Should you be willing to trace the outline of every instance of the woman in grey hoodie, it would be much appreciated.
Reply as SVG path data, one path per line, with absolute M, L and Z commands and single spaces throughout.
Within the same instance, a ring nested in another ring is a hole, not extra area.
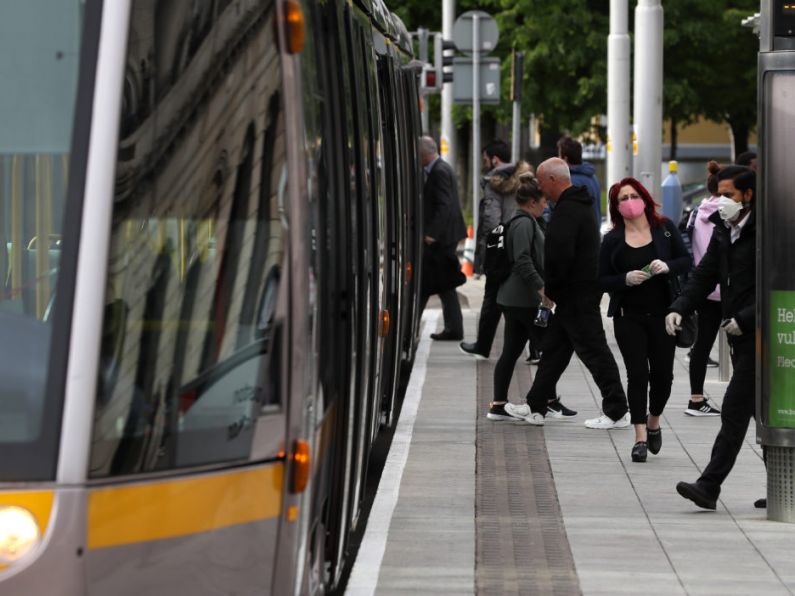
M 491 420 L 516 420 L 505 411 L 509 386 L 516 362 L 529 339 L 536 345 L 540 344 L 542 328 L 535 325 L 539 305 L 546 300 L 544 293 L 544 234 L 537 220 L 541 217 L 546 206 L 546 200 L 540 190 L 536 179 L 530 174 L 525 174 L 516 193 L 517 209 L 510 221 L 506 236 L 506 253 L 512 265 L 510 276 L 500 285 L 497 295 L 497 302 L 502 309 L 505 317 L 505 326 L 503 351 L 494 369 L 494 399 L 490 405 L 487 418 Z M 568 409 L 555 397 L 548 402 L 549 415 L 561 418 L 575 417 L 576 412 Z

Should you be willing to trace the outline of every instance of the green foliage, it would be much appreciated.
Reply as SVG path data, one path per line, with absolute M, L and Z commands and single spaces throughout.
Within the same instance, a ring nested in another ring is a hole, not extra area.
M 502 103 L 498 106 L 484 106 L 483 111 L 503 123 L 511 122 L 511 110 L 509 98 L 511 68 L 510 54 L 513 47 L 525 53 L 522 112 L 537 114 L 546 128 L 580 134 L 589 131 L 591 117 L 606 112 L 607 37 L 609 33 L 609 0 L 484 0 L 478 3 L 464 0 L 457 3 L 457 14 L 477 8 L 493 14 L 499 26 L 501 40 L 492 55 L 502 58 Z M 690 123 L 700 117 L 729 122 L 736 134 L 745 137 L 756 122 L 756 59 L 758 40 L 751 31 L 740 26 L 741 19 L 760 9 L 758 0 L 664 0 L 663 5 L 665 22 L 664 35 L 664 116 L 681 124 Z M 394 8 L 411 31 L 422 25 L 436 31 L 441 28 L 441 1 L 405 0 Z M 471 109 L 459 106 L 454 113 L 457 124 L 462 125 L 471 120 Z M 630 30 L 635 3 L 630 1 Z

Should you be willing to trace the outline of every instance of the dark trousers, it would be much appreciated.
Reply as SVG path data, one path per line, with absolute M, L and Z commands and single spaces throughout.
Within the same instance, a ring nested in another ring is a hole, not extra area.
M 457 293 L 455 288 L 438 293 L 442 306 L 444 325 L 444 330 L 455 336 L 463 338 L 463 318 Z M 420 316 L 424 310 L 431 295 L 423 294 L 421 298 L 420 309 Z
M 503 351 L 495 367 L 494 374 L 494 402 L 507 401 L 508 391 L 517 359 L 521 354 L 525 344 L 529 340 L 538 346 L 544 330 L 533 323 L 537 313 L 537 308 L 502 307 L 505 318 Z M 557 396 L 553 392 L 548 399 L 553 399 Z
M 626 414 L 628 407 L 618 368 L 606 340 L 599 307 L 599 296 L 580 296 L 557 304 L 556 314 L 552 316 L 541 346 L 543 354 L 532 386 L 526 397 L 532 411 L 545 414 L 547 409 L 547 398 L 557 396 L 556 384 L 566 369 L 575 351 L 590 372 L 602 394 L 602 410 L 610 419 L 617 420 Z
M 698 482 L 715 498 L 719 497 L 721 485 L 731 471 L 744 441 L 750 420 L 755 414 L 755 357 L 753 336 L 746 338 L 741 336 L 740 340 L 730 344 L 733 373 L 724 396 L 721 412 L 721 427 L 712 449 L 711 457 Z
M 488 276 L 486 276 L 484 295 L 479 317 L 478 328 L 476 342 L 476 351 L 486 356 L 490 354 L 491 349 L 500 319 L 503 313 L 503 308 L 497 302 L 497 296 L 500 284 Z
M 707 299 L 698 309 L 698 332 L 696 341 L 691 350 L 689 368 L 691 395 L 702 395 L 704 391 L 704 384 L 707 361 L 718 333 L 722 317 L 721 303 Z
M 673 377 L 673 367 L 675 351 L 675 338 L 665 333 L 665 315 L 648 315 L 627 313 L 614 318 L 614 326 L 615 336 L 627 370 L 627 393 L 632 424 L 647 424 L 647 400 L 649 413 L 654 416 L 661 415 L 670 396 Z

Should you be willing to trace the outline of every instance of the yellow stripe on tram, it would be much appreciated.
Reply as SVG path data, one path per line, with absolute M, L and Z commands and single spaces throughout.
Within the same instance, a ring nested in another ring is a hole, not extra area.
M 283 462 L 271 466 L 242 471 L 236 471 L 197 478 L 185 478 L 127 486 L 96 489 L 89 494 L 88 515 L 88 548 L 95 549 L 183 536 L 274 518 L 280 514 L 284 469 Z

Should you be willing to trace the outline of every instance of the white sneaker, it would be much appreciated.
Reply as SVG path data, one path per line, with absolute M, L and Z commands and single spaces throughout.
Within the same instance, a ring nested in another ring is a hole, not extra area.
M 506 403 L 504 407 L 505 412 L 515 418 L 523 420 L 529 424 L 536 426 L 543 426 L 545 422 L 544 416 L 539 413 L 535 413 L 531 412 L 529 405 L 525 404 L 515 405 L 517 404 Z
M 595 429 L 612 429 L 629 428 L 631 420 L 628 411 L 623 417 L 615 421 L 608 417 L 607 415 L 603 414 L 597 418 L 586 420 L 584 424 L 586 428 Z

